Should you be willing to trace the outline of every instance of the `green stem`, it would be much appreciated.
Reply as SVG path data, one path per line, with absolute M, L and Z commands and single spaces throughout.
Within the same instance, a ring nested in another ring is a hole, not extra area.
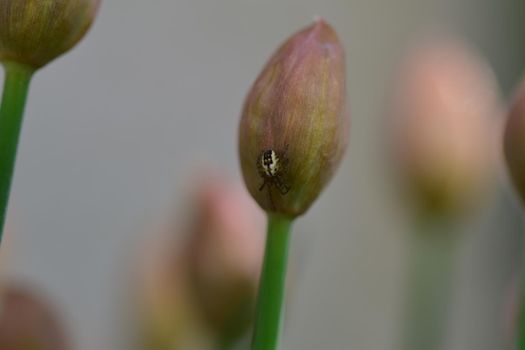
M 454 232 L 450 232 L 439 223 L 435 221 L 426 219 L 421 222 L 418 230 L 412 235 L 411 240 L 407 296 L 406 305 L 405 333 L 403 339 L 403 350 L 437 350 L 443 348 L 450 301 L 450 297 L 453 279 L 454 263 L 458 237 Z
M 277 214 L 268 214 L 268 227 L 264 261 L 261 275 L 256 313 L 256 318 L 252 342 L 252 350 L 273 350 L 278 349 L 280 334 L 281 333 L 285 287 L 286 274 L 290 235 L 293 219 L 288 218 Z
M 26 65 L 4 61 L 5 74 L 5 78 L 2 101 L 0 108 L 0 242 L 1 242 L 5 220 L 7 207 L 14 168 L 18 141 L 22 123 L 24 108 L 30 82 L 34 69 Z

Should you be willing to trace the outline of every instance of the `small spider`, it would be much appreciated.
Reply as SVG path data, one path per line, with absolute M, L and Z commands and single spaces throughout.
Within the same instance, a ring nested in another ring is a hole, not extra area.
M 257 161 L 259 173 L 264 180 L 263 184 L 260 186 L 259 190 L 262 191 L 266 185 L 271 186 L 275 186 L 279 191 L 283 195 L 289 192 L 290 186 L 286 184 L 283 178 L 283 174 L 287 164 L 287 160 L 284 154 L 280 155 L 275 151 L 271 149 L 269 149 L 262 152 Z

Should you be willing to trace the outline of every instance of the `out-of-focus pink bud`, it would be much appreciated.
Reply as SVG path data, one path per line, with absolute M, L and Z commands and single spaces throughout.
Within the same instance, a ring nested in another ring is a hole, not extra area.
M 518 88 L 511 106 L 504 139 L 504 150 L 510 175 L 521 199 L 525 204 L 525 77 Z
M 395 87 L 393 110 L 394 116 L 393 123 L 395 159 L 403 180 L 418 210 L 435 215 L 459 214 L 472 205 L 486 189 L 494 174 L 496 155 L 496 136 L 499 129 L 495 118 L 499 113 L 499 95 L 494 77 L 488 65 L 472 50 L 459 41 L 445 40 L 433 40 L 417 48 L 409 54 Z
M 141 248 L 146 255 L 141 263 L 140 297 L 141 321 L 144 349 L 153 350 L 182 349 L 205 349 L 219 341 L 235 342 L 246 331 L 252 320 L 258 279 L 262 263 L 264 244 L 265 221 L 263 213 L 239 184 L 235 185 L 218 177 L 209 177 L 198 182 L 189 202 L 191 210 L 190 220 L 177 221 L 177 225 L 170 224 L 162 230 L 166 234 L 152 240 Z
M 173 241 L 167 237 L 152 241 L 149 246 L 143 246 L 145 254 L 141 267 L 138 296 L 139 300 L 138 306 L 139 336 L 140 349 L 149 350 L 160 350 L 194 348 L 205 348 L 205 338 L 203 343 L 195 344 L 194 339 L 205 337 L 193 337 L 198 330 L 198 323 L 193 303 L 189 294 L 187 277 L 186 264 L 179 256 L 174 256 Z
M 9 286 L 2 290 L 0 320 L 0 349 L 13 350 L 69 350 L 71 348 L 63 332 L 63 329 L 54 311 L 49 305 L 46 300 L 26 289 L 19 287 Z
M 187 254 L 190 277 L 195 295 L 208 323 L 216 333 L 233 339 L 243 334 L 251 323 L 253 315 L 257 286 L 263 258 L 265 224 L 264 215 L 241 187 L 219 179 L 210 179 L 202 183 L 197 195 L 195 220 L 193 226 L 189 228 L 190 241 Z

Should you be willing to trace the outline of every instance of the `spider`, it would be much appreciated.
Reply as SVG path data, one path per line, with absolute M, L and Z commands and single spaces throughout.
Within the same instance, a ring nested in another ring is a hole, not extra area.
M 287 164 L 287 160 L 285 156 L 286 150 L 281 156 L 275 151 L 271 149 L 267 149 L 262 152 L 257 161 L 257 165 L 260 176 L 265 180 L 258 190 L 262 191 L 266 185 L 271 186 L 275 186 L 283 196 L 290 191 L 290 186 L 286 184 L 283 178 L 283 174 Z

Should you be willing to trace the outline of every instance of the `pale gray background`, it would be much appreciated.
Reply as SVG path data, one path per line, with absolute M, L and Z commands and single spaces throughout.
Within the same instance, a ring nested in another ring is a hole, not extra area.
M 522 0 L 466 0 L 426 1 L 404 0 L 283 0 L 173 1 L 105 0 L 93 30 L 76 49 L 36 74 L 30 93 L 9 213 L 9 249 L 2 250 L 8 274 L 41 287 L 60 308 L 77 350 L 120 350 L 128 347 L 119 314 L 125 272 L 130 250 L 149 227 L 182 206 L 196 169 L 213 166 L 239 180 L 240 176 L 236 150 L 237 124 L 244 95 L 267 58 L 282 40 L 311 21 L 314 15 L 321 15 L 335 26 L 346 46 L 348 62 L 348 91 L 352 114 L 352 131 L 349 151 L 340 172 L 310 213 L 298 222 L 294 236 L 294 254 L 300 257 L 298 284 L 290 304 L 284 342 L 285 349 L 339 349 L 392 350 L 398 330 L 400 273 L 405 252 L 402 232 L 408 228 L 389 196 L 388 175 L 382 162 L 381 126 L 384 94 L 396 60 L 409 39 L 432 29 L 445 28 L 451 32 L 461 33 L 478 45 L 494 66 L 505 92 L 517 82 L 525 65 L 523 42 L 525 11 Z M 503 343 L 501 326 L 502 298 L 518 257 L 518 234 L 507 227 L 518 224 L 516 206 L 512 198 L 502 194 L 469 228 L 461 266 L 454 321 L 451 328 L 449 349 L 501 350 Z

